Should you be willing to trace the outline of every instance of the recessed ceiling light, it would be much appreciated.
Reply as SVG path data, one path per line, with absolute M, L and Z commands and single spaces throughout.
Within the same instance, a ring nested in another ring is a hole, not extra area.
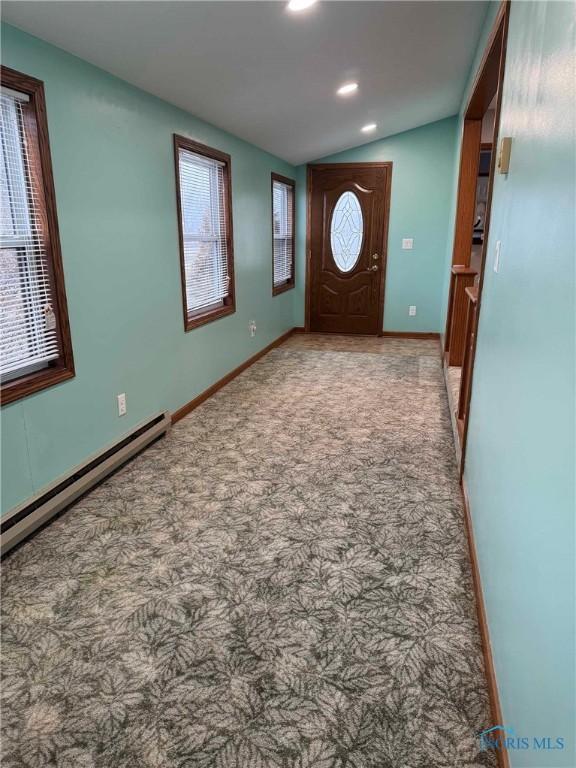
M 316 0 L 291 0 L 288 4 L 288 10 L 294 12 L 298 12 L 307 9 L 313 5 L 318 1 Z
M 343 85 L 337 89 L 337 95 L 343 96 L 350 95 L 358 89 L 358 82 L 350 82 Z
M 377 124 L 375 123 L 369 123 L 362 127 L 361 130 L 363 132 L 368 133 L 373 131 L 377 128 Z

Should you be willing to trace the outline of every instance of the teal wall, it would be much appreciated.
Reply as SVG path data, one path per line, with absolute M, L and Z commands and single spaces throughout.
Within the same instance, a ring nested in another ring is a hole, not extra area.
M 384 315 L 384 329 L 389 331 L 439 332 L 442 328 L 443 302 L 447 245 L 450 233 L 449 216 L 453 190 L 453 171 L 457 122 L 455 117 L 433 123 L 321 159 L 315 162 L 366 162 L 389 161 L 393 162 Z M 304 283 L 299 286 L 300 318 L 297 324 L 303 325 Z M 402 238 L 414 237 L 414 250 L 401 250 Z M 301 259 L 300 274 L 304 272 L 304 239 L 299 250 Z M 417 305 L 417 315 L 409 318 L 408 305 Z M 299 171 L 305 179 L 305 170 L 300 167 Z M 301 196 L 304 185 L 300 184 Z
M 471 406 L 469 441 L 465 473 L 504 720 L 518 735 L 564 737 L 570 743 L 565 752 L 511 751 L 512 768 L 574 767 L 575 701 L 575 484 L 575 294 L 575 91 L 574 72 L 575 4 L 562 2 L 512 2 L 500 134 L 513 139 L 509 175 L 496 175 Z M 496 240 L 502 241 L 500 273 L 492 271 Z
M 294 167 L 155 98 L 54 47 L 9 26 L 2 27 L 2 63 L 43 80 L 45 84 L 58 213 L 76 371 L 75 379 L 2 408 L 2 508 L 4 512 L 158 411 L 175 410 L 294 325 L 294 290 L 272 297 L 270 172 L 294 177 Z M 231 153 L 237 310 L 235 314 L 187 333 L 183 331 L 172 141 L 174 131 Z M 127 393 L 128 415 L 117 417 L 116 394 Z M 249 338 L 248 322 L 255 318 L 258 330 L 255 338 Z

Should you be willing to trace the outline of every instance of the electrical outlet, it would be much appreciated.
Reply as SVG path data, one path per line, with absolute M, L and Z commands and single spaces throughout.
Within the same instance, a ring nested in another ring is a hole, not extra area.
M 251 337 L 255 337 L 257 328 L 256 323 L 253 319 L 249 323 L 249 332 Z
M 417 309 L 416 305 L 410 305 L 409 308 L 408 315 L 412 317 L 417 315 Z
M 124 393 L 117 395 L 118 416 L 122 416 L 126 415 L 127 409 L 126 399 L 126 395 L 127 394 Z
M 413 249 L 413 238 L 403 238 L 402 241 L 402 249 L 409 250 Z

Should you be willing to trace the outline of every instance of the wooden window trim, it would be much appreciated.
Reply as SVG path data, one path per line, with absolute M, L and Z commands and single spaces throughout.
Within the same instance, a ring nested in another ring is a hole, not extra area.
M 272 295 L 276 296 L 294 288 L 295 286 L 295 234 L 296 230 L 295 205 L 295 181 L 289 178 L 273 172 L 271 175 L 271 216 L 272 238 Z M 279 285 L 274 285 L 274 239 L 273 190 L 274 181 L 280 182 L 288 186 L 292 187 L 292 225 L 293 229 L 292 242 L 292 269 L 290 279 L 284 283 Z
M 42 81 L 1 65 L 0 70 L 0 81 L 5 87 L 28 95 L 30 99 L 24 112 L 29 155 L 35 158 L 30 173 L 40 203 L 41 225 L 52 293 L 53 309 L 57 317 L 58 358 L 41 370 L 18 377 L 2 384 L 0 388 L 1 404 L 5 405 L 74 377 L 75 372 L 64 279 L 49 140 L 44 86 Z
M 232 196 L 231 159 L 230 155 L 175 133 L 173 136 L 179 242 L 182 300 L 185 332 L 232 314 L 236 312 L 233 241 Z M 189 312 L 187 306 L 183 227 L 180 182 L 179 149 L 185 149 L 197 154 L 220 161 L 224 164 L 224 195 L 228 272 L 229 278 L 229 293 L 225 300 L 224 306 L 209 310 L 200 314 Z

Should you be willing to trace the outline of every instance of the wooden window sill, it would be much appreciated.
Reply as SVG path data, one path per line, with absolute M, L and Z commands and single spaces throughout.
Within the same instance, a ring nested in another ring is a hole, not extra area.
M 273 286 L 273 292 L 272 290 L 273 296 L 278 295 L 294 288 L 295 286 L 294 280 L 277 286 Z
M 43 369 L 2 384 L 1 393 L 1 402 L 2 406 L 14 402 L 27 396 L 38 392 L 72 378 L 76 375 L 73 368 L 58 367 L 54 366 Z
M 211 310 L 203 314 L 188 316 L 185 323 L 185 331 L 187 332 L 201 326 L 224 317 L 235 313 L 235 304 L 231 304 L 222 307 L 215 310 Z

